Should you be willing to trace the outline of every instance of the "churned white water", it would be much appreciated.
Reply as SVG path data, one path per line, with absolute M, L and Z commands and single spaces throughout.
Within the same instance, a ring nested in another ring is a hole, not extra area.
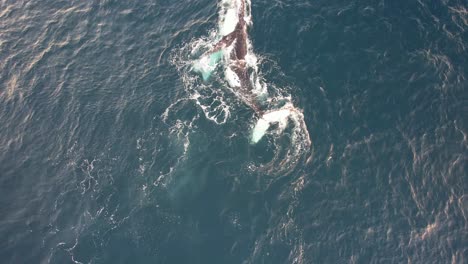
M 228 83 L 230 87 L 240 87 L 241 85 L 240 79 L 239 78 L 235 72 L 228 67 L 227 67 L 225 71 L 225 76 L 226 80 Z

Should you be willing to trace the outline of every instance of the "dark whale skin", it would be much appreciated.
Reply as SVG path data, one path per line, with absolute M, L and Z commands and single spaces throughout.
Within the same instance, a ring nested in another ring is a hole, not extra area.
M 248 70 L 247 64 L 245 58 L 248 52 L 248 45 L 247 24 L 244 18 L 245 12 L 245 0 L 241 0 L 241 4 L 238 13 L 238 22 L 233 32 L 223 37 L 213 48 L 210 52 L 216 52 L 223 48 L 231 46 L 234 42 L 234 46 L 230 55 L 230 67 L 238 77 L 240 82 L 240 87 L 234 87 L 238 89 L 238 93 L 244 103 L 254 110 L 257 114 L 261 116 L 263 112 L 257 102 L 256 97 L 252 92 L 253 89 Z

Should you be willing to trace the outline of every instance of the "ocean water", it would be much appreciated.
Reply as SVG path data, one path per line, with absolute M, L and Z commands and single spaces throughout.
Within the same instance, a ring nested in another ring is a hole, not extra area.
M 223 21 L 231 22 L 227 0 L 66 1 L 0 0 L 0 263 L 378 263 L 468 263 L 468 3 L 464 0 L 419 0 L 397 1 L 250 0 L 248 16 L 250 45 L 248 61 L 259 100 L 264 102 L 266 113 L 259 117 L 230 86 L 221 64 L 216 66 L 207 82 L 192 67 L 223 32 Z

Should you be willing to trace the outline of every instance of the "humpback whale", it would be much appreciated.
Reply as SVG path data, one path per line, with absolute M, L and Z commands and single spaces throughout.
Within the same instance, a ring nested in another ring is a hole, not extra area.
M 180 100 L 194 100 L 200 107 L 206 118 L 218 124 L 225 124 L 233 113 L 230 103 L 232 97 L 225 98 L 226 94 L 232 92 L 239 103 L 251 110 L 249 143 L 253 145 L 258 143 L 265 135 L 269 135 L 267 148 L 274 144 L 274 155 L 268 163 L 252 167 L 278 174 L 283 174 L 293 170 L 303 156 L 309 153 L 311 142 L 302 111 L 294 106 L 291 93 L 274 83 L 270 83 L 265 80 L 259 66 L 261 62 L 253 51 L 252 44 L 249 38 L 249 29 L 253 24 L 251 20 L 251 0 L 218 0 L 219 13 L 217 30 L 209 30 L 209 36 L 194 39 L 177 50 L 174 62 L 181 74 L 188 97 Z M 201 76 L 202 81 L 206 82 L 214 72 L 219 73 L 212 83 L 201 83 L 199 77 L 193 75 L 194 71 Z M 290 142 L 290 147 L 284 146 L 285 142 Z M 279 70 L 274 67 L 275 73 Z M 219 90 L 220 85 L 224 88 Z
M 288 124 L 294 124 L 293 139 L 299 138 L 304 139 L 305 145 L 310 146 L 310 141 L 302 112 L 294 107 L 290 97 L 285 97 L 280 94 L 274 94 L 272 98 L 268 95 L 266 84 L 258 78 L 258 71 L 256 57 L 252 52 L 247 28 L 252 24 L 250 20 L 250 0 L 221 0 L 220 22 L 217 37 L 218 41 L 210 45 L 206 52 L 193 62 L 191 69 L 201 74 L 204 81 L 208 80 L 221 59 L 224 70 L 224 79 L 229 85 L 230 89 L 240 101 L 254 111 L 257 121 L 253 128 L 251 136 L 251 143 L 255 144 L 261 140 L 263 136 L 271 130 L 278 134 L 285 130 Z M 191 54 L 198 54 L 198 49 L 194 49 Z
M 252 92 L 254 88 L 249 73 L 246 57 L 248 53 L 248 35 L 247 28 L 248 24 L 245 19 L 246 13 L 246 4 L 245 0 L 234 0 L 237 11 L 237 22 L 233 31 L 223 36 L 221 40 L 207 53 L 211 55 L 223 50 L 230 50 L 226 72 L 226 74 L 231 73 L 235 74 L 234 78 L 237 82 L 229 82 L 230 86 L 243 102 L 255 111 L 260 117 L 263 113 L 257 101 L 257 95 Z

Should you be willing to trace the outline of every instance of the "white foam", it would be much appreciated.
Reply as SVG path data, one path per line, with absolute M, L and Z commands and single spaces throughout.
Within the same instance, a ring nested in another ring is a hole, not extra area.
M 230 87 L 234 88 L 236 87 L 240 87 L 241 85 L 240 79 L 239 78 L 236 73 L 232 70 L 231 69 L 230 67 L 226 67 L 225 72 L 225 77 Z
M 248 52 L 248 53 L 245 57 L 246 62 L 249 67 L 253 67 L 253 68 L 257 69 L 258 61 L 258 57 L 257 59 L 256 55 L 251 52 Z M 248 45 L 249 49 L 247 50 L 250 51 L 251 49 L 251 45 Z
M 202 75 L 204 80 L 207 80 L 209 76 L 215 70 L 216 66 L 216 64 L 212 63 L 210 63 L 210 57 L 211 56 L 207 55 L 194 62 L 193 68 L 196 72 L 200 72 Z
M 262 82 L 257 78 L 255 78 L 254 83 L 255 81 L 254 89 L 251 91 L 255 94 L 256 94 L 259 99 L 262 98 L 267 97 L 268 95 L 268 93 L 267 84 Z

